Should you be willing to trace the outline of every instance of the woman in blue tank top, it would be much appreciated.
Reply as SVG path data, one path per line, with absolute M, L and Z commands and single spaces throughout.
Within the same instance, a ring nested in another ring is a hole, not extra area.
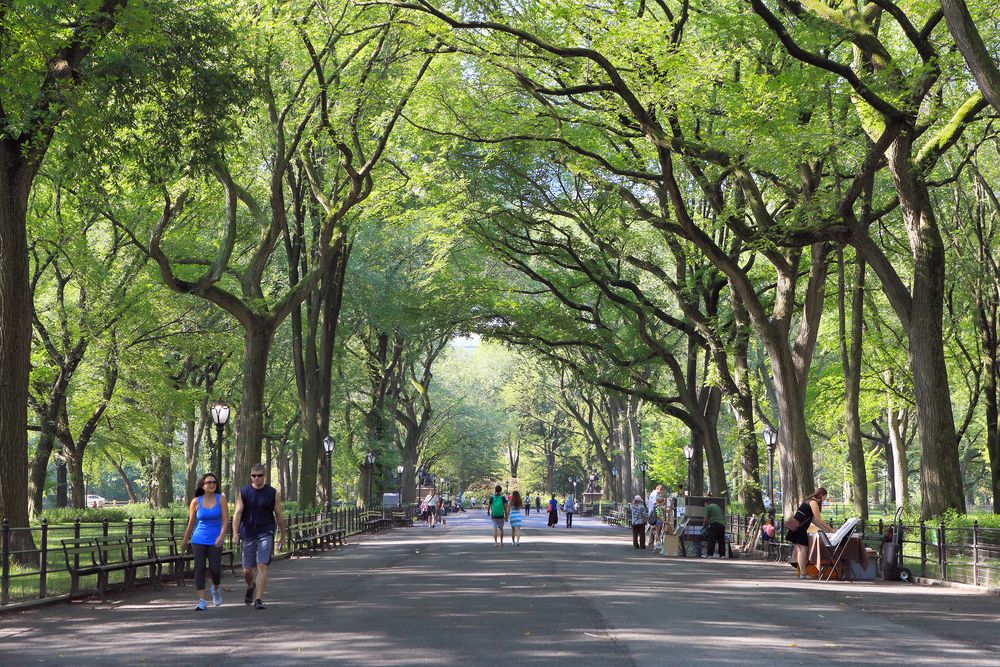
M 217 492 L 218 484 L 217 475 L 207 472 L 198 482 L 196 492 L 189 509 L 189 518 L 182 544 L 182 551 L 186 550 L 188 543 L 191 544 L 194 557 L 195 579 L 199 600 L 196 607 L 196 611 L 204 611 L 207 606 L 205 597 L 206 561 L 213 581 L 212 592 L 213 606 L 220 606 L 222 602 L 220 588 L 222 547 L 228 528 L 228 504 L 225 495 Z

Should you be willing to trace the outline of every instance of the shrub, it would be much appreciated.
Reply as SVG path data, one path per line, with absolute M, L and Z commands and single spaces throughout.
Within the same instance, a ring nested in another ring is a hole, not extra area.
M 47 519 L 50 524 L 61 524 L 72 523 L 78 519 L 83 523 L 99 523 L 106 519 L 110 522 L 123 522 L 131 518 L 135 520 L 182 518 L 187 517 L 187 507 L 182 503 L 176 503 L 167 508 L 152 508 L 147 505 L 138 503 L 112 507 L 79 509 L 71 508 L 49 509 L 43 511 L 41 516 L 34 522 L 39 522 L 43 518 Z

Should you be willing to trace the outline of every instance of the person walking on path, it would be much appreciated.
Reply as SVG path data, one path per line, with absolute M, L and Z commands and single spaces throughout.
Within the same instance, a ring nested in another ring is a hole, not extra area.
M 663 553 L 663 545 L 664 533 L 666 532 L 669 519 L 669 512 L 666 501 L 666 498 L 661 495 L 657 497 L 653 510 L 651 515 L 655 517 L 655 523 L 652 527 L 651 541 L 650 542 L 655 552 Z
M 633 537 L 633 544 L 636 549 L 646 549 L 646 536 L 645 529 L 648 513 L 642 496 L 636 495 L 633 502 L 630 506 L 630 515 Z
M 504 529 L 504 524 L 506 520 L 507 510 L 507 502 L 502 493 L 502 486 L 497 484 L 489 502 L 489 510 L 493 527 L 493 537 L 495 545 L 499 547 L 503 545 Z
M 540 513 L 541 511 L 541 502 L 540 495 L 536 495 L 535 500 L 535 506 L 536 512 Z
M 558 524 L 558 502 L 554 493 L 548 503 L 548 526 L 553 527 Z
M 443 528 L 446 524 L 446 512 L 444 506 L 444 501 L 442 497 L 438 497 L 436 507 L 436 514 Z
M 524 516 L 526 517 L 530 515 L 531 504 L 531 500 L 530 494 L 525 495 L 526 500 L 523 502 Z
M 810 524 L 815 524 L 819 529 L 829 532 L 833 532 L 833 528 L 822 519 L 821 514 L 822 505 L 827 495 L 826 488 L 820 487 L 815 490 L 798 508 L 793 517 L 786 525 L 794 523 L 794 530 L 790 527 L 786 534 L 786 541 L 793 544 L 793 556 L 798 566 L 798 578 L 807 578 L 806 569 L 808 558 L 808 528 Z
M 724 558 L 726 549 L 725 544 L 725 526 L 723 513 L 719 505 L 713 502 L 705 506 L 704 511 L 704 517 L 705 539 L 707 543 L 707 553 L 703 553 L 703 557 L 712 558 L 716 553 L 716 546 L 718 546 L 717 558 Z
M 573 515 L 575 513 L 576 503 L 573 495 L 568 495 L 564 502 L 564 509 L 567 528 L 571 528 Z
M 243 574 L 247 587 L 244 601 L 248 606 L 252 603 L 257 610 L 266 609 L 263 601 L 273 546 L 280 550 L 287 527 L 280 501 L 274 488 L 265 483 L 265 467 L 258 463 L 252 466 L 250 474 L 251 483 L 241 488 L 233 517 L 233 531 L 240 536 L 242 543 L 242 556 Z M 275 536 L 276 520 L 278 532 Z
M 195 582 L 199 600 L 196 607 L 196 611 L 203 611 L 208 607 L 205 597 L 206 569 L 206 560 L 213 584 L 211 591 L 213 606 L 221 606 L 223 602 L 220 590 L 222 547 L 228 531 L 228 503 L 225 495 L 218 492 L 218 479 L 214 473 L 206 473 L 198 481 L 194 498 L 189 506 L 189 519 L 182 541 L 181 552 L 185 552 L 190 542 L 194 558 Z
M 520 543 L 521 528 L 522 522 L 522 510 L 526 507 L 519 492 L 515 490 L 512 495 L 508 519 L 510 524 L 511 532 L 511 539 L 513 546 L 518 547 Z
M 656 486 L 654 490 L 650 494 L 647 503 L 648 514 L 651 516 L 655 514 L 654 510 L 658 499 L 662 496 L 663 488 L 662 484 Z M 657 532 L 658 524 L 654 523 L 650 525 L 648 533 L 648 540 L 651 544 L 655 542 L 655 533 Z

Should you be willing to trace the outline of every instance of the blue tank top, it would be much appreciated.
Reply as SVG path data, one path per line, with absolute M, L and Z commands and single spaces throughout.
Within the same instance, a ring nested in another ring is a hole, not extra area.
M 267 484 L 258 490 L 249 484 L 240 489 L 243 505 L 243 511 L 239 528 L 240 536 L 246 539 L 256 539 L 275 532 L 276 525 L 274 512 L 276 501 L 276 490 Z
M 214 506 L 206 509 L 203 505 L 204 496 L 197 496 L 198 508 L 196 514 L 197 522 L 191 538 L 191 544 L 214 545 L 222 529 L 222 512 L 220 502 L 222 496 L 216 495 L 216 502 Z

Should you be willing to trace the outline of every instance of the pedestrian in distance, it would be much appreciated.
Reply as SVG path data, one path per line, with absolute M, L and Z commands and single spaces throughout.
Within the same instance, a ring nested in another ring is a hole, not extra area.
M 798 508 L 792 518 L 785 523 L 789 528 L 786 534 L 786 541 L 793 544 L 793 558 L 798 567 L 798 576 L 801 580 L 807 577 L 806 569 L 808 558 L 808 528 L 810 524 L 815 524 L 819 529 L 829 532 L 833 532 L 833 528 L 821 517 L 822 504 L 827 496 L 826 488 L 820 487 L 815 490 Z
M 653 547 L 654 552 L 663 553 L 663 538 L 666 531 L 669 519 L 669 510 L 666 502 L 666 498 L 660 495 L 656 499 L 651 515 L 654 519 L 650 542 Z
M 218 492 L 218 477 L 213 473 L 206 473 L 198 481 L 194 498 L 189 506 L 189 520 L 182 540 L 181 551 L 185 552 L 190 542 L 194 558 L 195 583 L 199 599 L 196 607 L 196 611 L 203 611 L 208 607 L 205 597 L 206 563 L 213 582 L 211 590 L 213 606 L 221 606 L 223 602 L 220 590 L 222 547 L 229 528 L 228 503 L 225 495 Z
M 531 503 L 531 497 L 528 493 L 524 498 L 523 504 L 524 516 L 526 517 L 530 515 Z
M 660 498 L 663 494 L 663 485 L 661 484 L 656 486 L 654 490 L 650 494 L 647 503 L 647 510 L 651 518 L 655 515 L 654 509 L 658 498 Z M 650 526 L 648 532 L 648 540 L 651 544 L 655 543 L 655 533 L 657 529 L 657 523 L 653 523 L 651 519 Z
M 242 561 L 244 578 L 247 586 L 244 600 L 247 605 L 252 604 L 258 610 L 267 609 L 263 602 L 268 575 L 268 569 L 274 548 L 280 550 L 287 527 L 280 500 L 275 489 L 265 482 L 265 467 L 258 463 L 253 465 L 250 472 L 251 482 L 241 488 L 233 517 L 233 530 L 242 540 Z
M 719 558 L 724 558 L 726 549 L 725 540 L 725 526 L 723 513 L 719 505 L 713 502 L 704 506 L 704 537 L 707 544 L 707 553 L 703 551 L 702 556 L 708 558 L 716 557 Z
M 436 514 L 440 523 L 443 528 L 446 524 L 446 514 L 444 506 L 444 501 L 442 497 L 438 497 L 436 508 Z
M 762 528 L 762 542 L 772 541 L 774 538 L 776 530 L 772 519 L 766 519 Z
M 522 520 L 522 511 L 526 507 L 519 492 L 515 490 L 512 495 L 508 518 L 511 530 L 511 541 L 514 546 L 518 547 L 520 543 Z
M 630 506 L 630 515 L 633 537 L 633 544 L 636 549 L 646 549 L 646 535 L 645 531 L 648 512 L 642 496 L 636 495 L 633 502 Z
M 541 502 L 540 495 L 536 495 L 535 500 L 535 506 L 536 512 L 540 513 L 541 511 Z
M 501 547 L 503 543 L 504 531 L 504 524 L 506 520 L 507 512 L 507 502 L 502 493 L 502 486 L 497 484 L 489 502 L 489 511 L 493 527 L 493 537 L 495 546 Z
M 558 524 L 558 502 L 554 493 L 548 502 L 548 526 L 553 527 Z
M 569 494 L 564 501 L 564 508 L 566 525 L 567 529 L 572 527 L 573 514 L 575 513 L 576 505 L 576 501 L 572 494 Z

